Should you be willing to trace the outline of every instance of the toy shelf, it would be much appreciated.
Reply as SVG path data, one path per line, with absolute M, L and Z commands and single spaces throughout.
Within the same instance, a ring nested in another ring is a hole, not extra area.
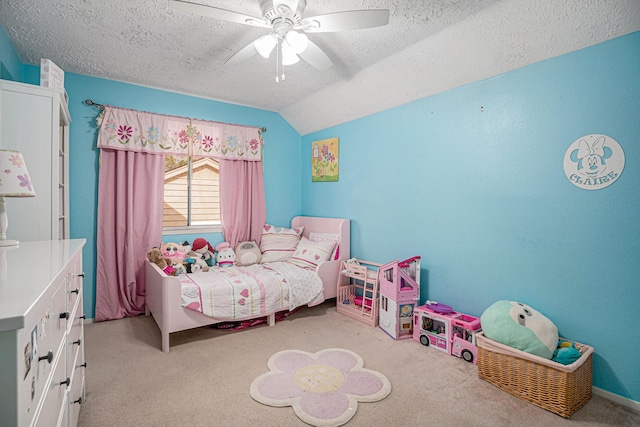
M 349 260 L 344 260 L 341 265 L 341 272 L 337 289 L 337 312 L 364 323 L 370 326 L 378 326 L 379 295 L 380 297 L 378 274 L 377 269 L 382 265 L 377 263 L 360 260 L 356 262 Z

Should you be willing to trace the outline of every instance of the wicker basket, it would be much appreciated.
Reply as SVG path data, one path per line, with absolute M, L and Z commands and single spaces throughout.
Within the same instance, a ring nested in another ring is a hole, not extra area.
M 478 377 L 515 396 L 563 417 L 568 418 L 588 402 L 592 394 L 592 358 L 593 348 L 576 342 L 575 346 L 583 355 L 575 362 L 569 365 L 563 365 L 516 349 L 496 342 L 485 337 L 483 333 L 479 333 L 477 337 L 478 347 Z

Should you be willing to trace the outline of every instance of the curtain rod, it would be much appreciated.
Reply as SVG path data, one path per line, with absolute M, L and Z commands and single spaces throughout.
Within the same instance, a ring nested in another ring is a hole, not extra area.
M 105 108 L 105 105 L 97 103 L 96 103 L 90 99 L 87 99 L 83 102 L 88 106 L 94 106 L 98 108 L 103 109 Z M 267 128 L 265 127 L 261 127 L 260 130 L 263 133 L 267 132 Z

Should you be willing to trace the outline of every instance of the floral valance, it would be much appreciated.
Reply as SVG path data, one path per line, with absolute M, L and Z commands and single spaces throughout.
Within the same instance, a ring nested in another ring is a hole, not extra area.
M 98 119 L 99 126 L 98 147 L 104 148 L 161 154 L 188 155 L 236 160 L 261 161 L 263 140 L 259 128 L 182 117 L 170 116 L 106 106 Z

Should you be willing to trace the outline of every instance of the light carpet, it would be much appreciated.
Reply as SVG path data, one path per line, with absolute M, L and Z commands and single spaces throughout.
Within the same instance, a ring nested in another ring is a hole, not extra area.
M 267 364 L 269 371 L 256 378 L 250 386 L 250 395 L 257 401 L 266 405 L 278 407 L 292 406 L 297 416 L 308 424 L 319 427 L 340 426 L 348 422 L 355 415 L 359 402 L 373 402 L 381 400 L 388 396 L 391 391 L 391 384 L 387 377 L 379 372 L 364 368 L 364 360 L 357 354 L 346 349 L 332 348 L 313 353 L 296 350 L 284 350 L 272 355 Z
M 390 381 L 394 389 L 386 398 L 375 403 L 360 403 L 357 412 L 344 427 L 413 426 L 463 426 L 486 427 L 538 426 L 551 427 L 635 427 L 640 425 L 640 414 L 595 395 L 584 407 L 566 419 L 515 397 L 478 378 L 476 365 L 408 340 L 393 341 L 382 329 L 368 326 L 336 312 L 335 299 L 311 308 L 305 308 L 272 326 L 258 326 L 239 331 L 229 331 L 201 328 L 171 334 L 171 352 L 160 352 L 161 339 L 159 330 L 153 318 L 144 316 L 89 324 L 85 326 L 86 398 L 81 407 L 78 427 L 298 427 L 309 426 L 289 408 L 276 408 L 255 402 L 248 391 L 252 382 L 267 370 L 266 362 L 273 354 L 286 349 L 299 349 L 313 354 L 327 348 L 349 349 L 363 357 L 366 368 L 381 371 Z M 612 372 L 607 381 L 616 382 L 616 375 Z M 600 357 L 598 362 L 606 365 L 606 359 Z

